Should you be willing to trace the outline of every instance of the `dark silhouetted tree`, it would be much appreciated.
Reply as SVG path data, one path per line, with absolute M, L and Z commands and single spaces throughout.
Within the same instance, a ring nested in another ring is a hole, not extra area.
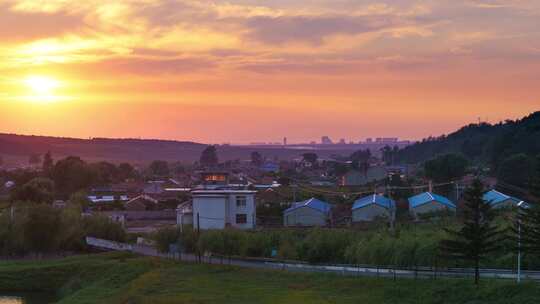
M 58 237 L 61 227 L 61 223 L 60 210 L 59 210 L 47 205 L 37 205 L 39 206 L 34 206 L 28 209 L 27 221 L 24 225 L 24 235 L 25 243 L 32 252 L 39 253 L 45 253 L 53 251 L 57 248 L 59 242 Z
M 448 258 L 462 260 L 471 262 L 474 266 L 475 272 L 475 284 L 479 284 L 480 275 L 479 271 L 481 262 L 488 254 L 497 250 L 500 248 L 500 243 L 505 237 L 504 232 L 497 227 L 493 222 L 493 212 L 489 203 L 483 200 L 484 189 L 480 180 L 476 179 L 471 186 L 465 191 L 465 205 L 463 211 L 464 221 L 463 225 L 459 230 L 445 229 L 450 237 L 441 241 L 440 248 L 444 256 Z
M 150 165 L 149 169 L 151 174 L 155 176 L 159 176 L 161 177 L 168 176 L 170 173 L 169 165 L 166 161 L 156 160 L 150 164 Z
M 529 254 L 540 258 L 540 202 L 534 202 L 532 203 L 528 203 L 526 207 L 520 208 L 515 225 L 514 230 L 516 238 L 520 239 L 521 249 L 525 254 Z
M 535 166 L 536 170 L 535 170 L 531 180 L 530 187 L 530 193 L 538 200 L 540 200 L 540 153 L 536 158 L 536 162 Z
M 525 154 L 516 154 L 504 159 L 500 165 L 497 174 L 498 178 L 502 181 L 509 184 L 521 187 L 527 187 L 532 178 L 534 169 L 533 160 Z
M 54 162 L 52 158 L 51 153 L 49 150 L 44 156 L 43 160 L 42 169 L 45 176 L 50 177 L 51 177 L 53 168 L 54 166 Z
M 118 182 L 120 181 L 118 168 L 114 164 L 107 162 L 98 162 L 100 163 L 90 164 L 91 168 L 95 171 L 96 177 L 96 183 L 103 186 Z
M 259 152 L 255 151 L 251 153 L 251 161 L 252 165 L 257 166 L 258 166 L 262 165 L 263 161 L 263 157 L 262 156 Z
M 425 173 L 427 177 L 437 182 L 445 182 L 458 179 L 465 175 L 468 164 L 467 159 L 462 156 L 458 154 L 445 154 L 428 161 L 424 165 Z
M 70 156 L 55 163 L 52 176 L 56 187 L 57 192 L 68 196 L 80 190 L 83 190 L 95 185 L 96 177 L 96 172 L 89 167 L 85 162 L 78 157 Z
M 364 150 L 360 150 L 356 151 L 350 155 L 349 159 L 353 162 L 357 161 L 358 162 L 367 162 L 371 157 L 371 151 L 368 149 Z
M 209 167 L 215 166 L 217 165 L 219 160 L 218 159 L 217 150 L 215 146 L 208 146 L 202 151 L 200 159 L 200 164 L 204 166 Z
M 17 186 L 17 188 L 12 192 L 11 201 L 20 201 L 49 204 L 53 202 L 54 198 L 54 182 L 47 178 L 37 177 L 28 182 L 21 186 Z
M 123 181 L 124 181 L 131 178 L 135 178 L 137 174 L 135 169 L 131 164 L 127 163 L 121 163 L 118 167 L 118 171 L 119 179 Z
M 310 152 L 309 153 L 305 153 L 302 155 L 304 160 L 305 161 L 312 164 L 312 165 L 316 165 L 318 159 L 318 155 L 316 153 Z
M 521 233 L 521 248 L 524 253 L 540 257 L 540 154 L 537 158 L 536 168 L 531 186 L 530 192 L 535 198 L 535 202 L 528 202 L 526 206 L 521 206 L 524 208 L 520 208 L 514 230 L 519 239 Z M 521 227 L 521 231 L 519 231 L 519 227 Z

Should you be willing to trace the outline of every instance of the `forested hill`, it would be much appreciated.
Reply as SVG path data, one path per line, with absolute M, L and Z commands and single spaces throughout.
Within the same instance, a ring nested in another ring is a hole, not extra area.
M 525 154 L 531 157 L 540 154 L 540 111 L 531 114 L 523 119 L 495 124 L 482 123 L 468 125 L 453 133 L 435 138 L 429 138 L 400 150 L 398 157 L 399 161 L 403 163 L 418 163 L 432 158 L 437 155 L 449 153 L 460 153 L 472 160 L 489 164 L 497 167 L 505 159 L 513 155 L 521 154 Z

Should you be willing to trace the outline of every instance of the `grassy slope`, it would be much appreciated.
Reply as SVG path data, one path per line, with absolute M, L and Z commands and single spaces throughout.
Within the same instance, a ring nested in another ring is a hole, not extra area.
M 423 280 L 399 280 L 395 282 L 388 279 L 342 277 L 325 274 L 294 274 L 275 271 L 264 271 L 221 266 L 191 265 L 115 253 L 99 255 L 75 257 L 56 261 L 0 263 L 0 290 L 20 291 L 37 290 L 47 291 L 58 290 L 62 298 L 61 303 L 327 303 L 525 303 L 538 303 L 540 296 L 540 286 L 533 283 L 516 286 L 511 282 L 484 281 L 480 289 L 476 290 L 470 281 L 456 280 L 439 280 L 435 281 Z

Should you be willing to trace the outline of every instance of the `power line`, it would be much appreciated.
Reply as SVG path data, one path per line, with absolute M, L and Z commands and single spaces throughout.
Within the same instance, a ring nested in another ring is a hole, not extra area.
M 409 189 L 414 190 L 428 188 L 431 186 L 429 184 L 425 185 L 409 186 L 399 186 L 375 185 L 369 189 L 353 192 L 343 192 L 327 190 L 314 188 L 310 186 L 302 185 L 301 181 L 294 179 L 290 179 L 298 183 L 298 187 L 309 192 L 322 194 L 342 196 L 347 195 L 361 195 L 366 194 L 375 193 L 377 188 L 384 187 L 388 190 L 407 190 Z M 455 184 L 459 182 L 455 181 L 450 181 L 431 185 L 432 188 Z

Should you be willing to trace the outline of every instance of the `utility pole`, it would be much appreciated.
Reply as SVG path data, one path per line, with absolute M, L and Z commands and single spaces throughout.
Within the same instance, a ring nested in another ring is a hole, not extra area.
M 519 284 L 521 281 L 521 219 L 519 218 L 520 214 L 518 213 L 518 247 L 517 266 L 517 283 Z M 526 207 L 526 204 L 522 201 L 518 203 L 518 212 L 522 212 L 521 211 L 521 207 L 522 208 Z
M 200 217 L 198 212 L 197 214 L 197 240 L 201 239 L 200 238 Z M 198 261 L 200 264 L 201 260 L 201 255 L 200 248 L 197 249 L 198 255 Z
M 460 201 L 459 200 L 459 184 L 456 180 L 456 182 L 454 182 L 456 190 L 456 202 Z
M 392 206 L 391 204 L 390 209 L 390 229 L 392 232 L 393 233 L 395 229 L 395 222 L 396 210 L 396 206 L 394 205 Z M 392 200 L 392 197 L 391 188 L 387 183 L 386 190 L 387 194 L 389 199 Z

